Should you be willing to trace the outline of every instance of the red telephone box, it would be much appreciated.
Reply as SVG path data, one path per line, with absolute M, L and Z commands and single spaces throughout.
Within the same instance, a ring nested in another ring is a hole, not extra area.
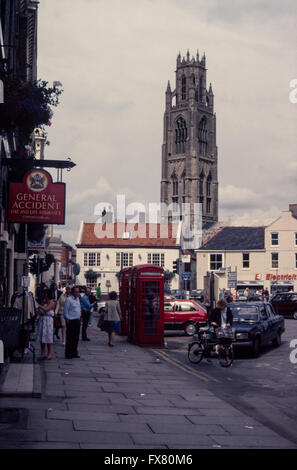
M 130 267 L 122 269 L 120 277 L 120 305 L 122 314 L 121 325 L 121 336 L 127 336 L 129 330 L 128 326 L 129 316 L 130 294 L 130 277 L 133 268 Z
M 131 277 L 130 297 L 129 320 L 129 330 L 128 337 L 129 341 L 142 346 L 164 346 L 164 272 L 163 268 L 153 265 L 140 265 L 132 268 Z

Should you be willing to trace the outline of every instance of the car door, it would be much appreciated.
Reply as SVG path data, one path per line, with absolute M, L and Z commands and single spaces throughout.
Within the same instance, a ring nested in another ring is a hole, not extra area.
M 165 329 L 174 329 L 175 324 L 174 317 L 174 310 L 175 302 L 164 301 L 164 325 Z
M 277 318 L 272 310 L 270 305 L 268 304 L 264 306 L 268 315 L 268 319 L 269 333 L 267 337 L 267 341 L 272 341 L 276 336 L 278 328 L 278 323 L 279 323 Z
M 296 293 L 292 293 L 290 297 L 290 304 L 288 308 L 288 315 L 292 316 L 293 315 L 297 312 L 297 295 Z
M 272 303 L 274 308 L 277 314 L 282 315 L 283 313 L 283 307 L 284 303 L 283 301 L 284 297 L 283 294 L 278 294 L 273 298 Z
M 192 319 L 193 315 L 193 314 L 196 310 L 192 303 L 190 302 L 176 302 L 175 307 L 175 315 L 174 319 L 176 327 L 177 328 L 182 328 L 182 325 L 186 323 Z
M 271 326 L 269 322 L 269 315 L 264 306 L 260 305 L 260 324 L 261 338 L 261 342 L 262 344 L 266 344 L 270 341 L 271 333 Z

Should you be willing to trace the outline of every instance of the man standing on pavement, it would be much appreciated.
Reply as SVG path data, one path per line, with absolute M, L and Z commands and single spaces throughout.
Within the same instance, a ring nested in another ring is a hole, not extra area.
M 92 309 L 95 303 L 95 302 L 91 304 L 89 298 L 91 292 L 90 288 L 86 287 L 84 295 L 80 298 L 81 302 L 82 320 L 82 341 L 90 341 L 90 340 L 87 336 L 87 329 L 91 313 L 91 309 Z
M 79 358 L 77 347 L 78 347 L 79 337 L 80 332 L 81 312 L 80 295 L 80 291 L 79 287 L 74 286 L 72 289 L 72 294 L 66 300 L 64 306 L 64 317 L 66 321 L 66 338 L 65 357 L 66 359 Z

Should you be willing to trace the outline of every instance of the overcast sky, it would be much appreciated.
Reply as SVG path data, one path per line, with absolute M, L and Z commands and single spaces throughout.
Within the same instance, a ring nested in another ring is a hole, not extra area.
M 208 71 L 208 83 L 212 82 L 217 118 L 217 138 L 219 165 L 219 218 L 230 223 L 249 225 L 264 224 L 277 217 L 280 211 L 289 209 L 287 204 L 297 202 L 296 186 L 297 172 L 297 135 L 296 131 L 297 105 L 289 102 L 290 81 L 297 77 L 296 43 L 297 19 L 295 0 L 124 0 L 41 0 L 39 8 L 39 32 L 38 77 L 48 81 L 59 80 L 65 90 L 48 131 L 50 147 L 46 147 L 46 158 L 64 159 L 70 156 L 77 166 L 63 177 L 67 184 L 67 214 L 65 227 L 55 227 L 55 233 L 62 233 L 64 241 L 75 244 L 80 220 L 95 221 L 94 208 L 98 202 L 114 202 L 116 194 L 125 194 L 128 202 L 158 202 L 160 197 L 161 155 L 165 94 L 168 78 L 174 89 L 176 58 L 179 50 L 184 56 L 189 48 L 191 54 L 205 51 Z

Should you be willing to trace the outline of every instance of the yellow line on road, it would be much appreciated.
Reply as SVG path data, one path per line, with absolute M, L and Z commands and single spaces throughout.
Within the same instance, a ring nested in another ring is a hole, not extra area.
M 199 378 L 205 382 L 209 382 L 211 380 L 215 382 L 219 383 L 220 381 L 216 379 L 205 374 L 199 373 L 195 371 L 190 367 L 184 364 L 178 360 L 177 359 L 169 358 L 168 354 L 165 351 L 161 350 L 152 349 L 152 351 L 164 358 L 166 361 L 174 365 L 185 372 L 186 372 Z

